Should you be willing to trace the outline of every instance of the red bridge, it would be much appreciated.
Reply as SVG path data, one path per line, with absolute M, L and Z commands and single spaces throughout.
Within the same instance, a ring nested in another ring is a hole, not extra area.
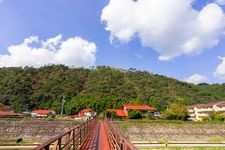
M 69 149 L 78 150 L 136 150 L 135 146 L 128 140 L 115 128 L 113 124 L 106 119 L 102 120 L 104 121 L 99 121 L 95 119 L 92 119 L 76 126 L 70 130 L 50 140 L 43 144 L 38 146 L 35 150 L 51 150 L 49 149 L 58 150 L 71 150 Z

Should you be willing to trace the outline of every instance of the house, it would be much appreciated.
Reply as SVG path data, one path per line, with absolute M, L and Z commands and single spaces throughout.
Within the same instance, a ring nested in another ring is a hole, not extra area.
M 116 112 L 116 114 L 118 117 L 127 118 L 129 114 L 129 112 L 133 110 L 137 110 L 140 111 L 142 117 L 143 116 L 147 116 L 149 112 L 150 113 L 152 113 L 156 118 L 155 114 L 157 114 L 156 112 L 156 108 L 148 105 L 137 105 L 127 104 L 123 106 L 123 109 L 107 109 L 108 111 L 112 111 Z
M 123 108 L 125 112 L 128 116 L 128 112 L 133 110 L 137 110 L 141 112 L 141 116 L 147 116 L 148 113 L 153 113 L 153 115 L 156 110 L 156 108 L 148 105 L 136 105 L 126 104 L 126 106 L 125 104 Z
M 78 114 L 79 117 L 95 117 L 97 114 L 97 112 L 91 109 L 85 109 L 81 110 Z
M 10 110 L 6 111 L 0 111 L 0 118 L 5 118 L 14 117 L 12 118 L 17 117 L 23 117 L 23 115 L 19 113 L 15 113 L 14 111 L 8 111 Z
M 128 116 L 123 109 L 106 109 L 110 112 L 115 112 L 116 116 L 122 118 L 127 118 Z
M 31 113 L 31 117 L 43 117 L 44 118 L 54 116 L 56 114 L 54 110 L 33 110 Z
M 221 101 L 217 102 L 212 102 L 205 104 L 198 104 L 187 106 L 187 109 L 189 113 L 190 117 L 190 118 L 188 119 L 193 120 L 195 121 L 202 120 L 203 117 L 208 117 L 210 113 L 216 112 L 221 113 L 225 113 L 225 101 Z

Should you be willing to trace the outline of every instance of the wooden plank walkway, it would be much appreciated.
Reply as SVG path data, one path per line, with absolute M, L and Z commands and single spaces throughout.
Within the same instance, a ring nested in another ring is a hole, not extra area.
M 106 134 L 106 132 L 103 122 L 101 122 L 100 127 L 99 139 L 98 146 L 99 144 L 98 149 L 99 150 L 110 150 L 109 144 Z
M 110 150 L 109 144 L 106 134 L 105 127 L 104 129 L 104 124 L 101 122 L 97 122 L 97 123 L 94 129 L 93 130 L 81 146 L 80 149 L 81 150 Z
M 86 150 L 111 150 L 109 149 L 118 150 L 137 150 L 137 148 L 118 131 L 117 130 L 112 123 L 107 120 L 107 118 L 106 117 L 103 121 L 99 121 L 95 119 L 91 119 L 81 124 L 76 126 L 68 131 L 55 137 L 44 143 L 36 147 L 35 150 L 49 150 L 51 146 L 55 150 L 68 150 L 72 148 L 73 149 Z

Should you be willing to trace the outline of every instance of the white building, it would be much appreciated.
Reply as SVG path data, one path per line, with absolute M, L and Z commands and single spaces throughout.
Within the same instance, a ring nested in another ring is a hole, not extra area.
M 219 102 L 212 102 L 205 104 L 199 104 L 188 106 L 187 109 L 189 113 L 190 117 L 190 119 L 195 121 L 202 120 L 203 117 L 205 117 L 209 116 L 210 113 L 216 112 L 221 113 L 225 113 L 225 101 L 221 101 Z
M 52 116 L 56 114 L 54 110 L 33 110 L 31 113 L 31 117 L 43 117 L 44 118 Z
M 80 111 L 78 115 L 80 116 L 78 117 L 95 117 L 97 114 L 97 112 L 91 109 L 84 109 Z

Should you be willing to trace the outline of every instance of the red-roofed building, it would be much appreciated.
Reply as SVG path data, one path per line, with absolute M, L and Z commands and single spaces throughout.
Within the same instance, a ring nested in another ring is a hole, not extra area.
M 19 113 L 15 113 L 14 111 L 0 111 L 0 117 L 2 118 L 15 117 L 22 117 L 23 115 Z
M 142 116 L 147 116 L 149 112 L 150 113 L 151 113 L 156 117 L 158 117 L 156 110 L 156 108 L 151 106 L 145 105 L 137 105 L 128 104 L 124 105 L 123 109 L 106 109 L 109 111 L 113 111 L 117 113 L 115 114 L 119 117 L 123 117 L 127 118 L 128 116 L 128 112 L 133 110 L 137 110 L 140 111 Z
M 79 117 L 95 117 L 97 114 L 97 112 L 91 109 L 85 109 L 81 110 L 78 114 Z
M 48 117 L 52 116 L 56 114 L 54 110 L 34 110 L 31 112 L 31 116 L 34 117 Z
M 116 116 L 121 117 L 127 118 L 128 116 L 124 110 L 122 109 L 106 109 L 109 111 L 115 112 L 116 114 Z
M 142 116 L 147 116 L 148 113 L 154 113 L 156 110 L 156 108 L 151 106 L 145 105 L 137 105 L 128 104 L 124 105 L 124 110 L 127 115 L 128 115 L 128 112 L 133 110 L 137 110 L 140 111 Z
M 147 111 L 155 111 L 156 109 L 157 108 L 146 105 L 135 105 L 127 104 L 125 105 L 124 106 L 124 110 L 129 110 L 127 111 L 132 110 Z

